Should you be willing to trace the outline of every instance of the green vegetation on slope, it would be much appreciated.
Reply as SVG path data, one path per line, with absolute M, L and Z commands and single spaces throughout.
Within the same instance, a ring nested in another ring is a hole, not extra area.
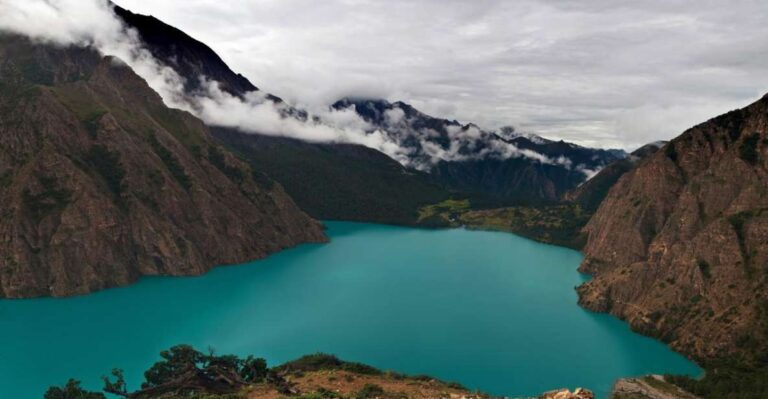
M 425 206 L 419 209 L 419 215 L 418 222 L 423 225 L 440 227 L 443 226 L 450 225 L 458 219 L 459 215 L 469 210 L 470 208 L 470 200 L 466 199 L 460 200 L 449 199 L 439 203 Z
M 93 167 L 96 172 L 103 178 L 106 183 L 108 188 L 119 198 L 122 191 L 122 182 L 126 172 L 120 162 L 120 158 L 119 153 L 111 151 L 106 147 L 102 145 L 92 145 L 86 155 L 86 159 Z
M 168 170 L 181 187 L 188 191 L 192 185 L 189 177 L 176 157 L 165 147 L 158 141 L 155 135 L 150 135 L 150 143 L 156 155 L 161 159 Z
M 282 185 L 299 206 L 312 217 L 319 219 L 360 221 L 412 225 L 417 223 L 419 207 L 442 201 L 451 197 L 450 193 L 430 182 L 424 173 L 404 168 L 394 160 L 379 152 L 359 145 L 310 143 L 286 138 L 247 134 L 225 129 L 212 129 L 214 136 L 221 144 L 251 164 L 254 171 L 262 172 Z
M 584 245 L 584 238 L 580 233 L 581 229 L 588 221 L 592 214 L 583 210 L 580 205 L 567 203 L 550 205 L 534 206 L 518 206 L 488 209 L 474 209 L 470 200 L 447 200 L 442 202 L 422 207 L 419 212 L 419 224 L 431 227 L 456 227 L 463 226 L 468 228 L 511 232 L 537 241 L 579 249 Z
M 768 398 L 768 365 L 756 368 L 724 363 L 719 364 L 710 364 L 705 366 L 706 372 L 705 376 L 699 380 L 686 376 L 669 375 L 664 377 L 669 381 L 694 394 L 706 399 L 763 399 Z

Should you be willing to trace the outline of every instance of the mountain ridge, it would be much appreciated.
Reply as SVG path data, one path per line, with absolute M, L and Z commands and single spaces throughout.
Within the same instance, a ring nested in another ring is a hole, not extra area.
M 0 297 L 65 296 L 131 283 L 143 275 L 180 275 L 201 274 L 217 264 L 240 263 L 304 242 L 320 242 L 326 240 L 320 225 L 298 209 L 280 186 L 246 165 L 211 140 L 206 125 L 186 112 L 167 108 L 157 94 L 129 68 L 109 57 L 102 57 L 91 49 L 35 44 L 20 36 L 0 34 L 0 112 L 8 117 L 0 118 L 0 200 L 0 213 L 5 221 L 0 226 Z
M 751 365 L 768 357 L 768 304 L 764 292 L 768 271 L 765 267 L 768 257 L 766 242 L 768 178 L 766 150 L 768 123 L 768 95 L 752 104 L 711 119 L 688 130 L 670 142 L 640 165 L 619 179 L 584 230 L 589 237 L 581 270 L 596 276 L 579 288 L 580 303 L 589 309 L 611 313 L 629 322 L 633 328 L 668 342 L 677 350 L 704 362 L 727 360 Z

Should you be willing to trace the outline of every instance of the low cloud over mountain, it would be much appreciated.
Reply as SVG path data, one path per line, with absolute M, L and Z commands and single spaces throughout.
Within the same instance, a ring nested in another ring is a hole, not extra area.
M 34 0 L 30 1 L 7 1 L 0 4 L 0 28 L 27 35 L 36 39 L 61 45 L 87 45 L 127 63 L 155 89 L 169 106 L 189 111 L 211 125 L 237 128 L 247 132 L 288 137 L 317 142 L 335 142 L 361 144 L 378 150 L 407 166 L 425 170 L 442 161 L 448 162 L 486 159 L 525 158 L 542 164 L 559 165 L 569 169 L 574 167 L 588 175 L 601 165 L 574 164 L 572 160 L 562 155 L 554 157 L 530 148 L 520 148 L 516 142 L 471 124 L 462 125 L 457 122 L 445 122 L 429 117 L 400 102 L 385 111 L 384 119 L 374 121 L 365 117 L 365 110 L 355 110 L 355 104 L 338 102 L 332 107 L 316 106 L 309 109 L 296 109 L 278 98 L 248 85 L 235 89 L 202 73 L 191 76 L 183 76 L 178 65 L 170 65 L 169 60 L 160 60 L 148 49 L 137 31 L 126 26 L 123 19 L 116 16 L 111 5 L 98 0 L 57 0 L 51 1 Z M 424 128 L 414 125 L 414 118 L 430 118 L 433 126 Z M 121 17 L 134 15 L 122 10 Z

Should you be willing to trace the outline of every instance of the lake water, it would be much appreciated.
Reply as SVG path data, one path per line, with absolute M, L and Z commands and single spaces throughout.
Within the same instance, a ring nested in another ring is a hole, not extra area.
M 0 398 L 18 399 L 41 398 L 47 387 L 74 377 L 95 390 L 101 387 L 100 377 L 116 367 L 125 369 L 130 389 L 137 389 L 143 371 L 156 361 L 158 351 L 183 342 L 203 349 L 214 347 L 218 353 L 254 354 L 265 358 L 273 365 L 310 353 L 324 352 L 387 369 L 416 374 L 428 374 L 498 395 L 535 395 L 552 388 L 586 386 L 605 399 L 614 380 L 621 376 L 670 372 L 697 375 L 701 369 L 661 344 L 631 332 L 627 325 L 607 315 L 590 313 L 578 307 L 574 287 L 588 278 L 576 271 L 582 255 L 573 250 L 536 243 L 512 234 L 461 230 L 426 230 L 367 224 L 329 222 L 330 245 L 305 245 L 249 264 L 218 268 L 199 278 L 147 278 L 134 285 L 66 299 L 0 300 Z

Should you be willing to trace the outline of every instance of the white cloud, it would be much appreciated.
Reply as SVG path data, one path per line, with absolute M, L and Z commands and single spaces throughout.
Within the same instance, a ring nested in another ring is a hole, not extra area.
M 236 70 L 248 76 L 257 86 L 298 103 L 325 104 L 345 95 L 380 96 L 408 102 L 428 113 L 445 118 L 471 121 L 492 129 L 509 124 L 544 135 L 592 146 L 634 148 L 646 142 L 674 137 L 685 129 L 712 116 L 747 104 L 768 90 L 768 8 L 762 0 L 709 1 L 681 0 L 614 1 L 610 0 L 487 0 L 469 1 L 447 0 L 328 1 L 300 0 L 263 1 L 173 0 L 150 2 L 139 0 L 116 0 L 120 4 L 138 12 L 153 14 L 212 46 Z
M 424 169 L 441 160 L 458 161 L 490 157 L 503 159 L 523 157 L 547 164 L 560 165 L 571 169 L 571 161 L 563 156 L 553 159 L 528 149 L 520 149 L 511 143 L 496 139 L 490 133 L 473 125 L 461 126 L 450 124 L 444 126 L 451 140 L 447 149 L 428 140 L 438 133 L 430 129 L 415 132 L 409 125 L 404 111 L 398 107 L 387 111 L 384 116 L 389 125 L 404 129 L 396 134 L 377 130 L 358 117 L 353 109 L 334 110 L 327 107 L 309 105 L 308 109 L 313 110 L 305 120 L 285 116 L 286 104 L 277 104 L 268 99 L 263 92 L 249 92 L 242 98 L 235 97 L 219 89 L 218 84 L 201 77 L 202 94 L 188 95 L 183 92 L 183 80 L 172 69 L 161 64 L 142 48 L 135 32 L 125 29 L 102 0 L 0 0 L 0 29 L 22 33 L 39 40 L 60 44 L 91 45 L 105 55 L 115 56 L 127 63 L 157 91 L 168 105 L 193 112 L 210 125 L 233 127 L 249 132 L 289 137 L 318 142 L 339 142 L 361 144 L 378 150 L 406 165 Z M 420 149 L 404 145 L 408 138 L 421 142 Z M 472 28 L 470 36 L 482 35 L 484 30 Z

